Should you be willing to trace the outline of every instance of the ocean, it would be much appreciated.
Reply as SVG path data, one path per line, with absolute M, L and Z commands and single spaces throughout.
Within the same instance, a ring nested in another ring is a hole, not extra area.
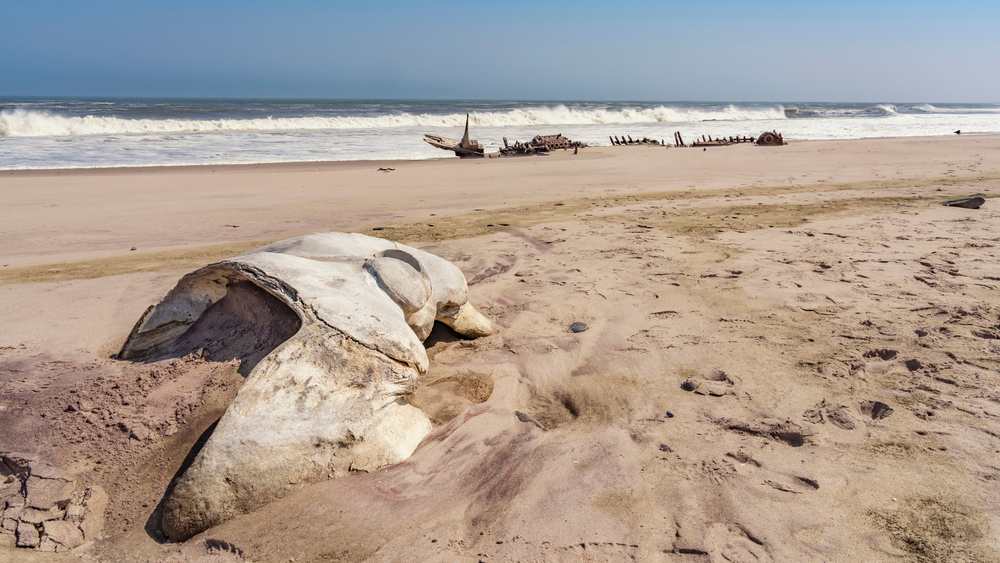
M 0 169 L 35 169 L 363 160 L 448 158 L 450 154 L 422 142 L 424 132 L 460 139 L 467 113 L 470 117 L 470 134 L 493 152 L 503 145 L 503 139 L 526 141 L 539 134 L 559 134 L 593 145 L 608 145 L 610 135 L 655 138 L 672 143 L 675 130 L 691 141 L 697 136 L 754 136 L 776 129 L 787 140 L 938 136 L 963 133 L 1000 133 L 1000 104 L 793 103 L 433 101 L 375 100 L 150 99 L 82 99 L 0 98 Z

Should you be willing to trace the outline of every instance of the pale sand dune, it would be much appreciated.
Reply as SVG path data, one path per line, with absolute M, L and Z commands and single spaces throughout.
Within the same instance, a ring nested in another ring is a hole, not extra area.
M 1 272 L 0 276 L 0 451 L 29 450 L 106 488 L 112 497 L 106 538 L 73 554 L 34 554 L 26 560 L 238 560 L 234 555 L 205 549 L 204 538 L 222 539 L 263 561 L 1000 561 L 1000 343 L 1000 157 L 1000 136 L 803 143 L 780 148 L 730 147 L 710 150 L 619 148 L 505 161 L 391 163 L 394 173 L 374 173 L 384 162 L 135 171 L 29 172 L 0 175 Z M 219 416 L 240 382 L 235 363 L 190 356 L 147 366 L 109 359 L 140 314 L 188 270 L 265 241 L 317 230 L 365 230 L 377 226 L 397 227 L 377 234 L 414 244 L 458 264 L 470 282 L 470 301 L 495 323 L 496 335 L 468 342 L 440 329 L 428 341 L 431 367 L 413 401 L 437 426 L 407 463 L 313 486 L 179 545 L 158 543 L 156 506 L 198 436 Z M 944 208 L 938 202 L 975 193 L 988 197 L 980 210 Z M 83 398 L 98 404 L 91 413 L 63 412 Z M 128 436 L 137 422 L 153 432 L 144 442 Z M 872 418 L 875 401 L 893 409 L 886 418 Z M 547 429 L 519 420 L 514 411 L 527 413 Z M 29 556 L 0 548 L 0 560 Z M 590 325 L 582 334 L 567 329 L 576 320 Z

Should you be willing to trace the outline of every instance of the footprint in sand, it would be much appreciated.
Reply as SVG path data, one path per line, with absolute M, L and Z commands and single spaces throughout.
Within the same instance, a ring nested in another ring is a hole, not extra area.
M 774 561 L 769 554 L 764 542 L 757 538 L 742 527 L 736 524 L 714 523 L 705 532 L 705 550 L 712 562 L 721 561 L 736 563 L 762 563 Z
M 858 443 L 865 442 L 870 436 L 869 427 L 879 420 L 886 418 L 893 413 L 893 409 L 886 404 L 878 401 L 866 400 L 855 402 L 847 405 L 823 399 L 812 408 L 807 410 L 803 414 L 803 420 L 816 425 L 824 425 L 828 423 L 836 430 L 831 433 L 821 431 L 828 437 L 838 443 Z
M 713 420 L 716 424 L 727 430 L 752 436 L 756 436 L 782 442 L 793 447 L 799 447 L 807 443 L 814 434 L 813 429 L 807 425 L 801 425 L 789 420 L 782 420 L 770 418 L 756 421 L 750 421 L 734 418 L 721 418 Z
M 740 476 L 753 485 L 759 487 L 766 487 L 782 493 L 793 495 L 809 493 L 820 489 L 820 484 L 817 479 L 793 473 L 772 470 L 767 468 L 761 463 L 741 448 L 735 452 L 726 452 L 725 457 L 733 461 L 729 464 L 734 473 Z

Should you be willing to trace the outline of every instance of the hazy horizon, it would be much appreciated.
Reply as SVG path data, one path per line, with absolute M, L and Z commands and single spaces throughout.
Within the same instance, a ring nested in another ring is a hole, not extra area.
M 823 104 L 855 104 L 859 105 L 872 104 L 936 104 L 961 106 L 1000 105 L 1000 101 L 992 102 L 957 102 L 945 100 L 916 100 L 892 99 L 831 101 L 831 100 L 743 100 L 710 99 L 706 100 L 626 99 L 535 99 L 485 98 L 438 98 L 414 97 L 398 98 L 318 97 L 312 96 L 292 97 L 244 96 L 145 96 L 93 95 L 85 96 L 32 94 L 34 95 L 0 95 L 0 101 L 22 100 L 135 101 L 230 101 L 307 102 L 311 101 L 324 102 L 434 102 L 452 103 L 469 102 L 483 103 L 500 102 L 543 104 L 604 103 L 626 104 L 630 103 L 653 104 L 657 103 L 676 104 L 794 104 L 804 103 Z

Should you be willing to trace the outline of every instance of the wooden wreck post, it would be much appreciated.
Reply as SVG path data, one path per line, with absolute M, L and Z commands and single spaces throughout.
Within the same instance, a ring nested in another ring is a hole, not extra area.
M 469 114 L 467 114 L 467 120 L 465 125 L 465 129 L 461 143 L 460 147 L 467 148 L 471 146 L 470 142 L 469 133 Z

